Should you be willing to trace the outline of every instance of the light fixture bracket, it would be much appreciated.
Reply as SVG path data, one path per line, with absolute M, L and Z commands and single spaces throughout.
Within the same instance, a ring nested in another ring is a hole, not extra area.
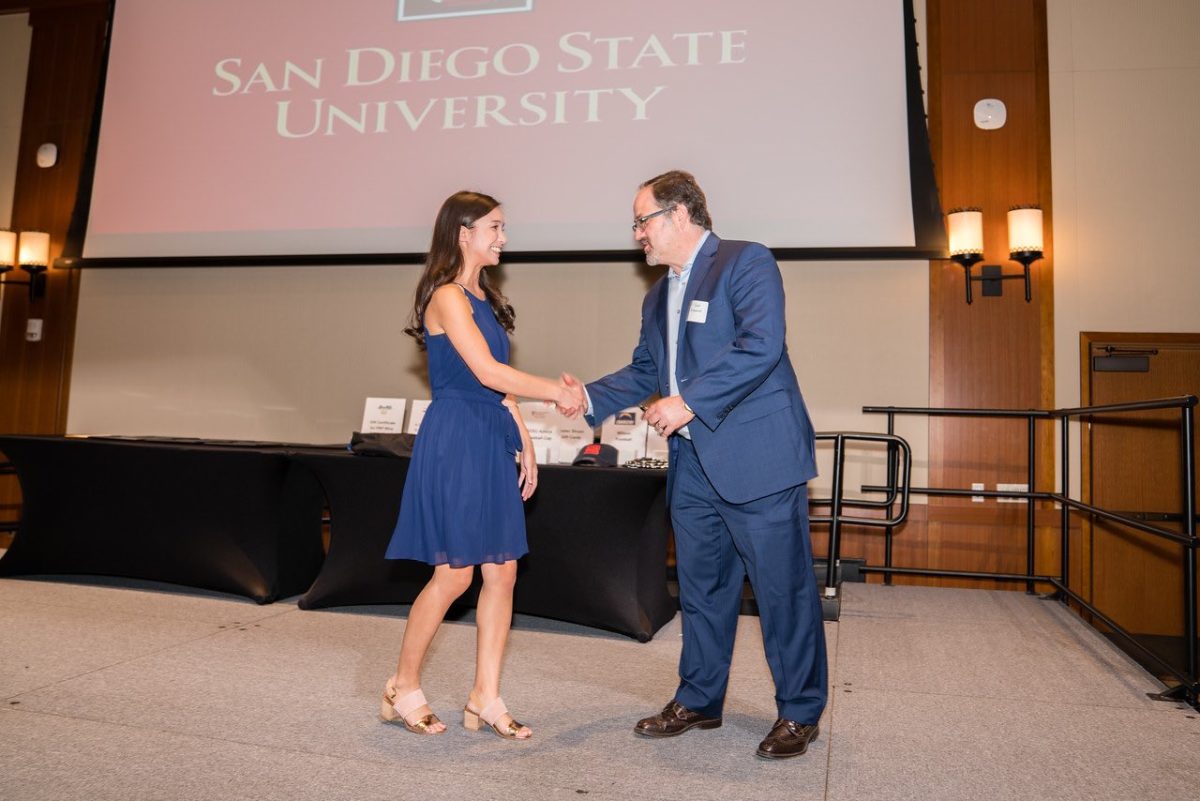
M 46 295 L 46 275 L 47 267 L 43 265 L 20 265 L 22 271 L 28 273 L 29 279 L 18 279 L 8 278 L 6 274 L 13 270 L 12 265 L 0 265 L 0 287 L 15 286 L 27 286 L 30 300 L 40 299 Z
M 46 293 L 47 279 L 46 273 L 50 262 L 50 234 L 40 231 L 25 231 L 19 232 L 0 228 L 0 286 L 20 285 L 28 287 L 30 301 L 44 297 Z M 29 276 L 24 280 L 11 279 L 5 275 L 18 266 Z
M 979 281 L 982 285 L 982 295 L 986 297 L 999 297 L 1003 295 L 1003 280 L 1020 280 L 1024 281 L 1025 302 L 1031 302 L 1030 264 L 1042 258 L 1042 253 L 1035 251 L 1023 251 L 1010 254 L 1011 258 L 1022 265 L 1022 271 L 1018 273 L 1004 273 L 1002 265 L 994 264 L 986 264 L 982 266 L 980 275 L 975 275 L 972 268 L 982 260 L 982 255 L 975 253 L 956 254 L 950 257 L 964 269 L 966 301 L 968 305 L 973 303 L 972 284 Z

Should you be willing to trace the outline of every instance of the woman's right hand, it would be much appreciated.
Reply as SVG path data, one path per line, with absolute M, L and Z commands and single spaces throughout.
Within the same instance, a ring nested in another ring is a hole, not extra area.
M 518 484 L 522 500 L 527 501 L 535 493 L 538 477 L 538 468 L 532 443 L 527 441 L 519 455 L 518 463 L 519 467 Z
M 572 375 L 564 372 L 560 377 L 558 394 L 554 402 L 559 413 L 569 418 L 575 418 L 587 410 L 587 402 L 582 383 Z

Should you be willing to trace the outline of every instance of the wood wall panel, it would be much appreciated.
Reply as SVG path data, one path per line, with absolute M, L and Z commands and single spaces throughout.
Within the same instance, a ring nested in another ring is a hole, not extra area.
M 1148 514 L 1153 524 L 1183 534 L 1182 520 L 1156 520 L 1158 514 L 1179 514 L 1184 500 L 1181 437 L 1181 414 L 1179 410 L 1158 411 L 1095 416 L 1084 430 L 1082 440 L 1084 458 L 1083 496 L 1087 502 L 1109 510 Z M 1125 527 L 1100 521 L 1085 522 L 1086 550 L 1092 572 L 1081 577 L 1080 590 L 1105 615 L 1136 634 L 1180 639 L 1184 628 L 1184 551 L 1181 545 Z M 1082 396 L 1084 403 L 1099 405 L 1200 393 L 1200 334 L 1112 333 L 1081 333 L 1083 351 L 1081 360 Z M 1102 353 L 1105 345 L 1149 351 L 1147 372 L 1092 372 L 1091 357 Z M 1193 428 L 1193 449 L 1200 449 L 1200 430 Z M 1200 493 L 1200 476 L 1194 476 L 1193 493 Z
M 12 225 L 16 230 L 43 230 L 51 234 L 51 259 L 61 254 L 75 201 L 89 135 L 98 83 L 107 16 L 107 2 L 80 0 L 73 2 L 0 3 L 0 12 L 28 11 L 32 33 L 30 58 L 15 186 Z M 79 273 L 51 269 L 47 274 L 46 297 L 31 301 L 25 287 L 17 286 L 4 290 L 0 331 L 0 431 L 16 433 L 62 433 L 65 429 L 78 297 Z M 14 477 L 5 477 L 0 486 L 0 516 L 10 518 L 20 496 Z M 58 164 L 48 169 L 36 167 L 35 156 L 38 146 L 47 141 L 59 146 Z M 32 317 L 44 320 L 43 341 L 28 344 L 24 337 L 27 320 Z
M 942 46 L 938 64 L 943 74 L 1033 72 L 1037 68 L 1039 35 L 1044 40 L 1045 19 L 1045 2 L 1034 0 L 928 0 L 927 13 L 930 19 L 937 18 L 941 34 L 938 43 Z M 1045 52 L 1044 41 L 1040 48 Z
M 927 7 L 930 55 L 929 118 L 934 159 L 943 209 L 972 206 L 984 209 L 985 264 L 1002 264 L 1007 272 L 1018 272 L 1021 266 L 1007 259 L 1007 212 L 1012 205 L 1037 203 L 1045 213 L 1046 258 L 1033 265 L 1033 300 L 1026 304 L 1020 282 L 1005 281 L 1003 298 L 982 297 L 980 284 L 974 285 L 975 303 L 966 305 L 964 270 L 949 260 L 934 260 L 930 266 L 930 406 L 1017 409 L 1048 408 L 1053 405 L 1053 315 L 1048 83 L 1045 1 L 1041 0 L 930 0 Z M 968 489 L 972 483 L 1025 483 L 1027 476 L 1028 427 L 1024 421 L 933 418 L 930 423 L 930 486 Z M 1022 572 L 1024 568 L 1024 507 L 989 504 L 976 520 L 945 518 L 945 510 L 971 508 L 969 498 L 931 498 L 926 535 L 931 568 Z M 1038 489 L 1050 490 L 1054 484 L 1054 428 L 1044 422 L 1037 427 Z M 979 130 L 973 123 L 973 105 L 983 98 L 999 98 L 1009 111 L 1005 127 L 994 131 Z M 1037 564 L 1056 573 L 1058 548 L 1051 528 L 1038 538 Z M 983 583 L 929 579 L 934 584 L 987 586 Z
M 74 204 L 94 110 L 107 14 L 106 4 L 93 2 L 79 5 L 35 7 L 29 12 L 33 32 L 14 198 L 13 227 L 20 230 L 42 230 L 51 233 L 51 258 L 60 256 Z M 3 316 L 0 320 L 0 393 L 7 401 L 0 405 L 0 430 L 21 433 L 59 433 L 64 430 L 78 293 L 78 272 L 49 270 L 46 297 L 32 301 L 19 287 L 5 292 Z M 44 170 L 35 164 L 36 149 L 46 141 L 59 147 L 59 162 L 53 167 Z M 43 341 L 29 344 L 24 339 L 25 321 L 34 317 L 44 320 Z

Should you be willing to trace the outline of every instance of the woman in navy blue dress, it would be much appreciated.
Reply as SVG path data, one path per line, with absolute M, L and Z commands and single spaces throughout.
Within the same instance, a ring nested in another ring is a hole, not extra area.
M 392 559 L 411 559 L 434 565 L 433 576 L 414 602 L 408 618 L 396 672 L 386 684 L 380 717 L 420 734 L 440 734 L 446 727 L 432 712 L 420 687 L 420 673 L 425 654 L 451 603 L 469 587 L 478 564 L 484 579 L 477 606 L 477 657 L 475 681 L 464 709 L 464 726 L 477 731 L 480 719 L 506 739 L 528 739 L 532 730 L 512 719 L 499 695 L 500 670 L 510 625 L 517 559 L 527 552 L 523 505 L 536 489 L 537 467 L 532 445 L 516 405 L 516 396 L 552 401 L 565 411 L 578 413 L 563 382 L 526 374 L 509 366 L 509 333 L 513 328 L 513 307 L 489 284 L 486 268 L 498 264 L 506 241 L 504 212 L 496 199 L 475 192 L 459 192 L 447 199 L 438 214 L 424 272 L 418 284 L 410 327 L 405 330 L 427 351 L 433 400 L 420 426 L 402 496 L 401 511 L 385 557 Z

